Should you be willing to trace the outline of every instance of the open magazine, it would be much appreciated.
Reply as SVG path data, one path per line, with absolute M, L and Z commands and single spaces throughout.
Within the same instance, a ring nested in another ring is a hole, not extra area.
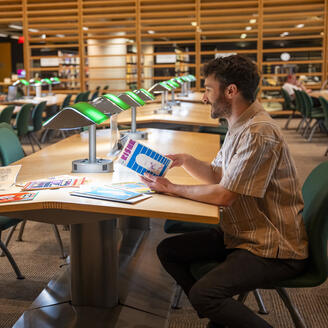
M 24 201 L 33 200 L 37 194 L 37 192 L 19 192 L 17 193 L 12 193 L 4 194 L 0 194 L 0 203 L 14 202 L 19 201 Z
M 57 176 L 59 177 L 55 177 L 37 180 L 27 182 L 22 188 L 22 191 L 39 190 L 50 189 L 54 189 L 70 187 L 78 187 L 84 183 L 86 179 L 85 177 L 65 176 Z
M 127 167 L 141 175 L 143 175 L 146 173 L 150 173 L 157 176 L 164 176 L 170 167 L 172 160 L 155 151 L 133 139 L 129 139 L 126 143 L 117 161 L 120 164 Z

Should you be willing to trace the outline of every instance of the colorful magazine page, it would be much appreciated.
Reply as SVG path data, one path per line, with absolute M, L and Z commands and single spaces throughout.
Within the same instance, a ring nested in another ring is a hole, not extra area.
M 19 201 L 24 201 L 33 200 L 37 194 L 37 192 L 21 192 L 19 193 L 14 193 L 4 194 L 0 194 L 0 203 L 14 202 Z
M 141 182 L 122 182 L 118 183 L 115 183 L 111 184 L 112 187 L 119 188 L 144 194 L 147 194 L 154 193 L 154 191 L 150 189 L 147 185 Z
M 118 163 L 127 167 L 141 175 L 143 175 L 146 173 L 150 173 L 157 176 L 164 176 L 168 170 L 172 162 L 173 161 L 166 157 L 144 145 L 130 138 L 126 143 L 117 161 Z
M 104 200 L 114 201 L 128 203 L 133 203 L 150 197 L 150 195 L 144 195 L 144 194 L 115 187 L 105 186 L 91 186 L 80 191 L 75 191 L 70 193 L 70 195 L 90 198 L 94 198 Z
M 28 182 L 24 185 L 22 189 L 23 191 L 28 190 L 34 190 L 53 189 L 69 187 L 78 187 L 84 183 L 85 182 L 85 178 L 80 178 L 76 177 L 78 178 L 66 178 L 58 179 L 54 178 L 50 179 L 37 180 Z

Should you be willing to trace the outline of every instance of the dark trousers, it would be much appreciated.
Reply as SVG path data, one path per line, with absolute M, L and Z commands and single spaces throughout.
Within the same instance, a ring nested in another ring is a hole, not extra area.
M 271 327 L 268 323 L 257 315 L 243 304 L 233 299 L 232 296 L 259 288 L 273 286 L 276 282 L 291 278 L 299 274 L 306 268 L 307 260 L 292 260 L 270 259 L 257 256 L 246 250 L 240 249 L 227 249 L 224 244 L 223 233 L 220 229 L 209 229 L 201 231 L 187 233 L 165 239 L 158 245 L 157 252 L 160 260 L 165 269 L 177 282 L 182 288 L 200 317 L 207 317 L 219 327 L 240 328 L 257 328 Z M 193 277 L 190 272 L 190 264 L 199 260 L 215 260 L 221 263 L 197 281 Z

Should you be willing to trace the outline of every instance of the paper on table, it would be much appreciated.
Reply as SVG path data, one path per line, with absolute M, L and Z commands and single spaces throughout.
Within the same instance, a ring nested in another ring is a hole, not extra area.
M 17 176 L 21 167 L 21 165 L 15 165 L 11 166 L 8 166 L 0 167 L 0 191 L 7 191 L 12 188 L 15 184 Z

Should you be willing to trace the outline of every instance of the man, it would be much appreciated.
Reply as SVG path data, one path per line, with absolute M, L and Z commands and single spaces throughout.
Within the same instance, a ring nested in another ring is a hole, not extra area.
M 254 94 L 259 82 L 259 76 L 256 65 L 249 58 L 237 55 L 211 60 L 204 68 L 205 86 L 204 102 L 211 104 L 211 116 L 215 119 L 223 117 L 227 119 L 229 128 L 225 141 L 217 156 L 211 164 L 203 162 L 187 154 L 168 155 L 173 161 L 172 167 L 181 166 L 193 176 L 205 183 L 200 185 L 177 185 L 162 177 L 156 177 L 148 174 L 142 179 L 151 189 L 223 207 L 219 226 L 215 229 L 188 233 L 165 239 L 158 246 L 158 255 L 164 267 L 183 289 L 201 318 L 206 317 L 210 319 L 209 327 L 250 328 L 272 327 L 240 302 L 234 300 L 232 296 L 258 288 L 273 285 L 278 282 L 299 275 L 306 267 L 308 252 L 307 238 L 301 214 L 303 202 L 294 164 L 279 128 L 258 102 L 254 100 Z M 198 281 L 194 279 L 189 270 L 190 263 L 200 260 L 214 260 L 222 262 Z
M 289 74 L 287 77 L 285 82 L 282 87 L 289 95 L 294 101 L 295 97 L 295 90 L 298 90 L 307 92 L 311 92 L 311 89 L 308 89 L 304 87 L 301 83 L 298 83 L 297 78 L 295 74 Z

